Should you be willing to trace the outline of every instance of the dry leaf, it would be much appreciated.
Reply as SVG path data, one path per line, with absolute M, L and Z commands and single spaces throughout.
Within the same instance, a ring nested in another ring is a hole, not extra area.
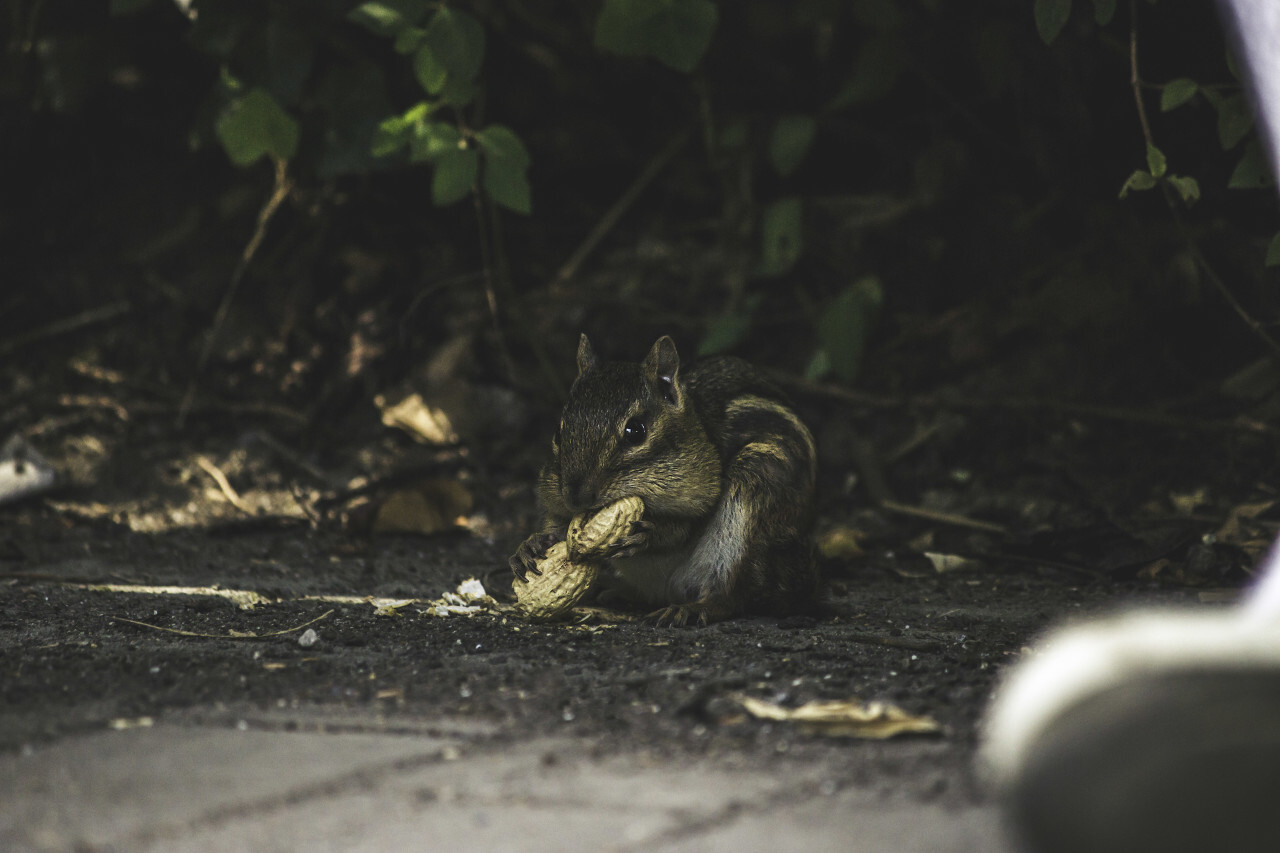
M 1206 488 L 1202 487 L 1188 493 L 1170 493 L 1170 501 L 1176 513 L 1183 515 L 1192 515 L 1197 507 L 1204 505 L 1208 502 L 1208 493 Z
M 973 568 L 980 565 L 979 561 L 957 555 L 945 554 L 934 552 L 924 552 L 924 556 L 930 561 L 938 573 L 943 573 L 966 568 Z
M 1243 522 L 1252 521 L 1273 507 L 1276 502 L 1271 500 L 1254 503 L 1247 503 L 1237 505 L 1231 509 L 1225 522 L 1214 534 L 1218 542 L 1240 545 L 1242 541 L 1252 537 L 1244 531 L 1246 526 Z
M 918 536 L 910 540 L 905 544 L 908 550 L 921 552 L 929 550 L 933 547 L 935 539 L 935 531 L 931 530 L 926 530 Z
M 1159 576 L 1173 565 L 1170 559 L 1162 557 L 1147 564 L 1137 571 L 1137 576 L 1142 579 L 1153 580 Z
M 377 396 L 374 401 L 382 413 L 382 421 L 387 426 L 399 428 L 407 432 L 416 440 L 422 443 L 438 445 L 452 445 L 458 443 L 459 437 L 448 413 L 439 407 L 428 405 L 420 394 L 415 393 L 394 404 L 389 404 L 384 396 Z
M 787 708 L 738 693 L 732 698 L 755 718 L 797 723 L 806 733 L 835 737 L 854 737 L 870 739 L 885 739 L 904 733 L 935 733 L 941 728 L 931 717 L 909 715 L 893 704 L 875 701 L 861 704 L 858 700 L 810 702 L 796 708 Z
M 397 616 L 399 610 L 409 605 L 417 602 L 417 599 L 412 599 L 392 600 L 376 600 L 372 602 L 374 605 L 374 615 L 378 617 L 392 617 Z
M 865 534 L 850 527 L 842 526 L 831 529 L 818 538 L 818 549 L 822 557 L 829 559 L 851 559 L 861 557 L 865 555 L 862 544 Z

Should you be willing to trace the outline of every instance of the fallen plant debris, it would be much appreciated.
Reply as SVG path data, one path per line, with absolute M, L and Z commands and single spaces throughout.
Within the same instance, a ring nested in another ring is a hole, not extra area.
M 251 590 L 227 589 L 216 587 L 196 587 L 134 584 L 92 584 L 68 583 L 63 585 L 72 588 L 86 589 L 91 591 L 147 595 L 206 596 L 222 598 L 229 601 L 242 610 L 252 610 L 255 606 L 273 603 L 273 599 Z
M 863 703 L 855 699 L 830 701 L 812 701 L 792 709 L 742 694 L 735 694 L 732 698 L 750 715 L 759 719 L 796 723 L 804 733 L 822 736 L 873 739 L 886 739 L 903 734 L 933 734 L 941 731 L 939 724 L 930 717 L 910 715 L 893 704 L 877 701 Z
M 193 632 L 161 626 L 117 616 L 111 617 L 113 621 L 131 624 L 167 633 L 177 634 L 182 636 L 218 639 L 262 639 L 290 634 L 309 627 L 327 618 L 336 611 L 330 609 L 320 616 L 293 627 L 263 634 L 252 632 L 231 631 L 226 634 L 218 634 Z

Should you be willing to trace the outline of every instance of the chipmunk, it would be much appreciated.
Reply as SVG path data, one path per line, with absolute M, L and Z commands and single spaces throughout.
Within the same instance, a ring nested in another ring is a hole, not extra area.
M 810 539 L 816 466 L 813 437 L 773 384 L 741 358 L 715 357 L 682 371 L 676 347 L 669 335 L 659 338 L 641 363 L 600 362 L 585 334 L 577 352 L 578 371 L 552 442 L 552 457 L 540 473 L 537 493 L 546 518 L 542 530 L 526 538 L 509 561 L 514 574 L 522 580 L 552 545 L 564 539 L 571 518 L 632 495 L 643 499 L 645 514 L 610 551 L 601 581 L 625 599 L 659 609 L 650 614 L 661 624 L 710 623 L 748 612 L 783 614 L 803 609 L 816 596 L 817 578 Z

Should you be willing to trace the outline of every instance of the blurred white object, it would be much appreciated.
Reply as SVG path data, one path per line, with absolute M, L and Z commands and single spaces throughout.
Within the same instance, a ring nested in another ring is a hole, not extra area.
M 1280 3 L 1275 0 L 1222 0 L 1219 4 L 1225 24 L 1234 40 L 1236 51 L 1243 67 L 1254 99 L 1255 108 L 1273 175 L 1280 181 Z
M 1274 546 L 1259 570 L 1259 581 L 1240 606 L 1224 610 L 1140 611 L 1060 629 L 1047 637 L 1003 678 L 989 709 L 979 755 L 980 771 L 999 793 L 1020 842 L 1035 853 L 1189 853 L 1212 850 L 1246 853 L 1280 852 L 1280 820 L 1274 805 L 1280 794 L 1280 546 Z M 1273 176 L 1280 178 L 1280 0 L 1220 0 L 1222 15 L 1247 77 Z
M 56 480 L 55 469 L 38 451 L 19 435 L 14 434 L 0 449 L 0 505 L 33 495 L 51 488 Z

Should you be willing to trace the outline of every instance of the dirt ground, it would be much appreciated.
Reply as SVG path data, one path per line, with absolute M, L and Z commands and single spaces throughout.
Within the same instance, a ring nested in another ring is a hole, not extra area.
M 507 614 L 431 616 L 428 602 L 475 576 L 498 598 L 511 598 L 506 557 L 533 522 L 532 459 L 506 468 L 486 467 L 455 451 L 424 451 L 388 429 L 369 425 L 362 443 L 300 461 L 259 422 L 234 434 L 222 424 L 176 434 L 158 415 L 122 422 L 100 412 L 61 425 L 41 442 L 65 482 L 53 493 L 0 509 L 0 749 L 13 750 L 76 733 L 192 714 L 227 724 L 267 719 L 280 708 L 375 709 L 389 720 L 474 719 L 515 740 L 535 733 L 595 736 L 621 753 L 711 757 L 728 765 L 779 768 L 820 763 L 840 786 L 870 786 L 890 796 L 964 803 L 984 796 L 971 768 L 979 722 L 997 677 L 1047 624 L 1129 604 L 1230 601 L 1247 576 L 1250 553 L 1238 544 L 1273 525 L 1253 483 L 1236 478 L 1268 444 L 1230 431 L 1206 432 L 1047 412 L 1023 413 L 1015 430 L 1006 412 L 948 414 L 946 431 L 891 469 L 895 487 L 924 497 L 911 511 L 887 512 L 854 495 L 847 469 L 823 483 L 819 541 L 853 536 L 861 554 L 826 557 L 824 612 L 794 619 L 742 618 L 698 629 L 603 620 L 537 626 Z M 740 693 L 792 707 L 811 700 L 885 700 L 941 723 L 941 733 L 881 742 L 823 737 L 747 717 L 733 698 Z M 462 483 L 475 504 L 451 531 L 431 536 L 372 532 L 361 517 L 404 483 Z M 200 587 L 257 592 L 264 600 L 247 610 L 225 596 L 147 588 Z M 908 417 L 878 412 L 880 436 L 907 435 Z M 810 400 L 810 416 L 835 418 L 835 404 Z M 1197 499 L 1178 497 L 1177 483 L 1207 484 Z M 1200 462 L 1161 470 L 1162 453 Z M 1145 466 L 1164 474 L 1143 484 L 1129 474 Z M 355 486 L 331 490 L 315 480 L 321 474 Z M 1098 511 L 1105 494 L 1123 522 Z M 853 418 L 872 434 L 870 416 Z M 1017 433 L 1024 445 L 1000 444 Z

